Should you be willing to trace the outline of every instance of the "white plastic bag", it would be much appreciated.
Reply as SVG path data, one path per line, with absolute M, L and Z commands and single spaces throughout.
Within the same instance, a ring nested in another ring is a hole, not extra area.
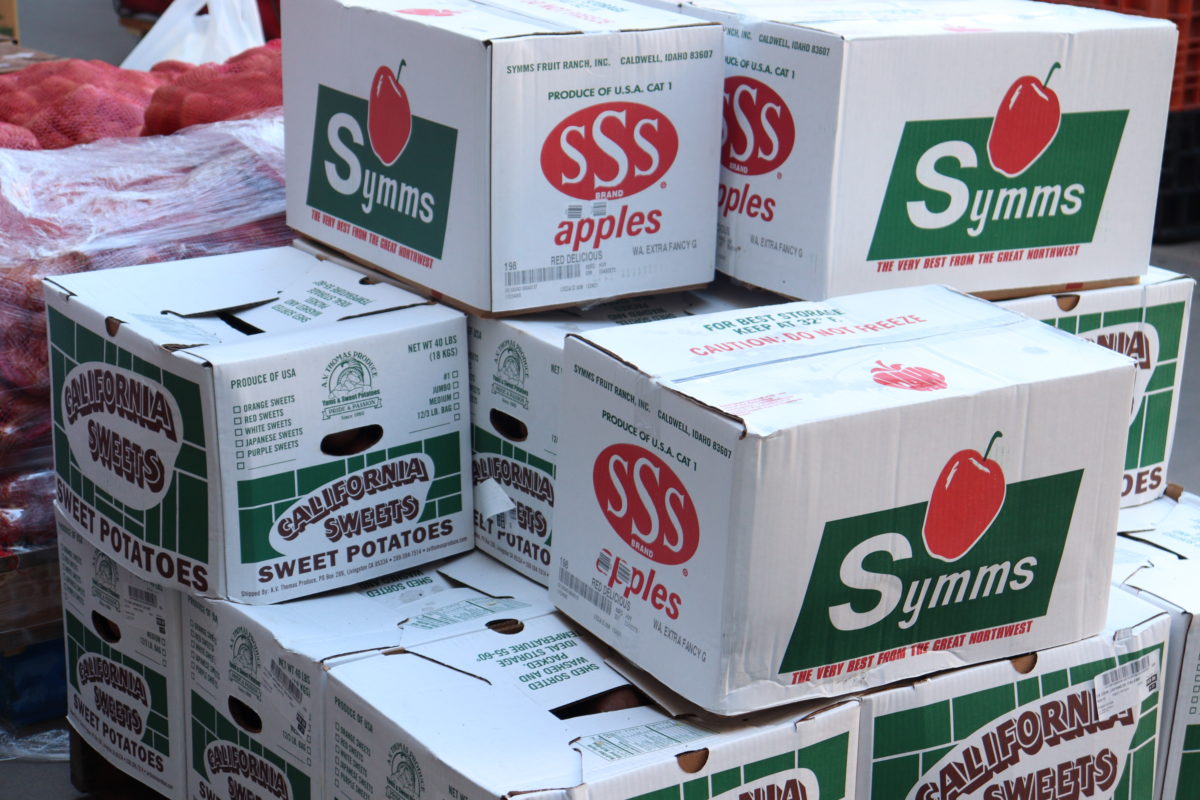
M 147 70 L 163 60 L 177 60 L 195 64 L 221 62 L 250 48 L 265 44 L 257 0 L 174 0 L 149 31 L 121 64 L 126 69 Z M 209 12 L 203 15 L 198 13 L 206 4 Z

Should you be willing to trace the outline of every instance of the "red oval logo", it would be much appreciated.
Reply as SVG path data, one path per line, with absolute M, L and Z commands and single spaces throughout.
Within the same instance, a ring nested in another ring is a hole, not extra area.
M 602 451 L 595 461 L 593 472 L 594 491 L 603 514 L 616 533 L 634 550 L 657 563 L 671 565 L 684 563 L 692 557 L 699 545 L 699 525 L 696 509 L 684 485 L 668 465 L 652 452 L 633 444 L 614 444 Z
M 670 168 L 678 152 L 678 135 L 671 121 L 656 109 L 632 102 L 610 102 L 579 110 L 562 120 L 546 138 L 541 153 L 541 167 L 548 181 L 565 194 L 583 200 L 629 197 L 656 183 Z
M 739 174 L 756 175 L 775 170 L 789 157 L 795 142 L 795 125 L 790 111 L 779 94 L 769 86 L 753 78 L 735 76 L 726 78 L 724 85 L 724 96 L 721 162 L 724 167 Z

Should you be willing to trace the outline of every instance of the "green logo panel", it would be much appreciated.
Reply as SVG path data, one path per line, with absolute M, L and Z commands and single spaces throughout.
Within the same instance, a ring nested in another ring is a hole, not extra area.
M 447 223 L 457 136 L 457 130 L 414 115 L 409 141 L 397 161 L 387 167 L 374 155 L 367 133 L 368 101 L 324 86 L 319 87 L 307 203 L 313 208 L 431 256 L 441 259 Z M 338 191 L 334 183 L 341 183 L 348 192 Z
M 1093 240 L 1128 111 L 1107 111 L 1063 115 L 1058 133 L 1050 146 L 1023 174 L 1010 178 L 992 169 L 986 147 L 993 120 L 989 118 L 908 122 L 903 131 L 868 255 L 870 261 L 1085 243 Z M 946 216 L 919 228 L 913 216 L 922 206 L 928 213 Z M 926 155 L 937 146 L 942 157 Z
M 953 562 L 940 561 L 927 554 L 922 534 L 927 502 L 830 522 L 825 527 L 806 596 L 779 669 L 783 673 L 811 668 L 944 637 L 1037 618 L 1046 614 L 1071 522 L 1082 470 L 1009 484 L 1001 511 L 981 538 L 965 555 Z M 908 544 L 911 556 L 899 559 L 886 550 L 873 550 L 862 559 L 861 568 L 876 578 L 871 589 L 852 588 L 841 581 L 852 550 L 867 541 L 885 534 L 899 534 Z M 856 630 L 842 630 L 833 625 L 831 608 L 845 606 L 860 614 L 887 607 L 894 604 L 879 621 Z

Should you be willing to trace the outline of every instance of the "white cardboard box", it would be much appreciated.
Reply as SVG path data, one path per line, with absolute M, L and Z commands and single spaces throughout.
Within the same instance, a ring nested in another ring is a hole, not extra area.
M 560 451 L 559 524 L 552 554 L 557 573 L 550 593 L 558 606 L 624 656 L 692 701 L 718 713 L 734 713 L 816 696 L 835 696 L 916 675 L 1058 644 L 1096 633 L 1103 623 L 1104 603 L 1093 595 L 1110 581 L 1119 497 L 1111 490 L 1121 469 L 1134 368 L 1129 359 L 998 307 L 939 286 L 839 297 L 825 303 L 794 303 L 596 331 L 566 341 L 563 402 L 575 416 Z
M 184 798 L 186 758 L 182 676 L 183 642 L 179 593 L 142 579 L 85 539 L 60 511 L 57 520 L 66 647 L 68 718 L 79 736 L 108 762 L 170 800 Z
M 235 800 L 248 792 L 297 800 L 318 800 L 335 797 L 325 781 L 325 675 L 330 666 L 390 647 L 407 646 L 481 626 L 494 619 L 546 614 L 551 607 L 543 589 L 484 556 L 475 553 L 381 578 L 341 591 L 270 606 L 249 606 L 225 601 L 186 597 L 183 613 L 189 636 L 184 674 L 189 728 L 188 797 L 192 800 Z M 246 763 L 261 765 L 261 769 L 243 769 Z
M 629 706 L 618 701 L 635 697 L 625 678 L 604 662 L 604 650 L 557 613 L 526 620 L 520 630 L 477 627 L 476 631 L 423 646 L 335 666 L 330 672 L 325 725 L 335 744 L 328 749 L 327 769 L 339 800 L 434 797 L 463 798 L 525 797 L 534 800 L 614 800 L 664 798 L 708 798 L 730 800 L 753 798 L 849 800 L 857 796 L 854 783 L 858 706 L 856 700 L 834 706 L 809 704 L 744 720 L 720 720 L 704 714 L 677 717 L 656 704 Z M 421 686 L 425 690 L 410 694 L 393 690 L 395 686 Z
M 1042 650 L 1028 656 L 950 671 L 863 697 L 858 784 L 862 800 L 921 798 L 1087 797 L 1096 800 L 1154 800 L 1158 719 L 1169 701 L 1159 685 L 1174 643 L 1167 645 L 1168 621 L 1158 608 L 1114 589 L 1105 633 L 1075 643 Z
M 1126 579 L 1123 588 L 1169 612 L 1171 622 L 1169 661 L 1165 669 L 1161 720 L 1162 747 L 1159 760 L 1160 780 L 1160 797 L 1166 800 L 1190 797 L 1194 794 L 1200 762 L 1200 621 L 1200 571 L 1195 560 L 1184 559 L 1173 563 L 1159 563 L 1136 572 Z
M 550 553 L 554 523 L 555 488 L 559 446 L 562 354 L 565 335 L 615 325 L 624 325 L 782 301 L 776 296 L 723 284 L 706 290 L 627 299 L 583 309 L 566 310 L 513 319 L 489 319 L 472 316 L 468 319 L 470 352 L 473 478 L 475 485 L 475 525 L 476 545 L 538 583 L 548 585 L 552 567 Z
M 798 4 L 748 0 L 689 0 L 679 8 L 700 18 L 721 22 L 726 31 L 725 132 L 722 151 L 718 269 L 749 283 L 806 300 L 938 281 L 969 292 L 997 292 L 1135 277 L 1148 263 L 1177 33 L 1169 22 L 1025 0 L 808 0 Z
M 1167 488 L 1167 467 L 1172 447 L 1181 387 L 1194 278 L 1152 267 L 1138 284 L 1068 293 L 1047 294 L 1002 301 L 1002 305 L 1134 358 L 1138 368 L 1135 395 L 1130 417 L 1129 434 L 1121 492 L 1122 506 L 1140 505 L 1160 497 Z
M 1161 564 L 1177 562 L 1181 560 L 1178 554 L 1130 536 L 1118 535 L 1115 544 L 1112 582 L 1119 585 L 1139 570 Z
M 540 2 L 536 0 L 439 0 L 425 8 L 400 10 L 379 0 L 298 0 L 284 22 L 289 48 L 284 56 L 288 167 L 288 221 L 294 228 L 459 306 L 478 312 L 504 314 L 700 285 L 713 278 L 720 110 L 722 38 L 719 26 L 621 0 Z M 313 52 L 339 52 L 336 60 L 310 58 Z
M 324 591 L 463 551 L 472 545 L 464 315 L 294 247 L 52 278 L 46 284 L 59 504 L 90 541 L 139 576 L 193 593 L 262 604 Z

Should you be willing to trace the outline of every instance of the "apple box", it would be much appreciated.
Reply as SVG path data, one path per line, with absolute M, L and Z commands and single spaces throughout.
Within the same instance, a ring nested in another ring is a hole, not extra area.
M 1138 571 L 1159 564 L 1176 562 L 1182 560 L 1178 554 L 1133 537 L 1121 534 L 1117 537 L 1114 552 L 1112 583 L 1119 585 Z
M 1168 618 L 1157 608 L 1113 588 L 1106 631 L 1081 641 L 1013 658 L 942 673 L 863 697 L 857 782 L 862 800 L 903 800 L 907 798 L 1074 798 L 1154 800 L 1159 718 L 1168 705 L 1161 681 L 1174 644 L 1167 646 Z
M 511 319 L 469 317 L 470 368 L 475 496 L 475 533 L 477 546 L 543 585 L 549 584 L 551 570 L 550 547 L 554 525 L 555 491 L 560 420 L 560 379 L 564 338 L 566 334 L 771 302 L 771 295 L 726 285 L 710 290 L 625 299 L 584 309 L 558 311 Z
M 560 442 L 558 485 L 558 528 L 553 546 L 553 600 L 563 611 L 676 692 L 713 712 L 730 714 L 818 696 L 835 696 L 918 675 L 1063 643 L 1096 633 L 1103 623 L 1104 604 L 1093 595 L 1110 581 L 1119 497 L 1111 490 L 1121 469 L 1134 368 L 1129 359 L 997 306 L 937 285 L 718 313 L 571 335 L 565 346 L 563 403 L 574 415 Z
M 188 797 L 193 800 L 275 797 L 290 800 L 317 800 L 336 797 L 325 777 L 325 674 L 332 664 L 363 657 L 374 651 L 438 639 L 500 619 L 546 614 L 551 608 L 544 590 L 481 554 L 472 554 L 379 578 L 348 589 L 273 605 L 255 606 L 187 596 L 182 613 L 189 632 L 184 670 L 190 741 L 188 752 Z
M 55 278 L 46 281 L 58 504 L 91 543 L 142 578 L 193 593 L 260 605 L 320 592 L 467 550 L 472 546 L 464 315 L 294 246 Z
M 1174 437 L 1194 279 L 1152 266 L 1136 285 L 1036 296 L 1000 301 L 1006 306 L 1133 358 L 1138 368 L 1134 400 L 1131 410 L 1125 469 L 1121 486 L 1122 507 L 1141 504 L 1161 496 L 1167 487 L 1167 466 Z
M 715 261 L 715 207 L 720 129 L 721 29 L 714 24 L 621 0 L 487 0 L 438 0 L 418 9 L 365 0 L 293 0 L 285 17 L 284 102 L 287 114 L 287 217 L 291 227 L 455 305 L 479 313 L 500 315 L 696 286 L 712 280 Z M 336 58 L 313 58 L 313 53 L 337 53 Z
M 68 720 L 79 736 L 108 762 L 170 800 L 185 797 L 185 730 L 183 700 L 181 594 L 143 579 L 122 566 L 106 549 L 94 546 L 59 509 L 57 525 L 66 649 Z
M 1200 640 L 1200 571 L 1195 560 L 1180 560 L 1173 563 L 1158 562 L 1134 573 L 1124 581 L 1123 588 L 1167 611 L 1171 618 L 1169 660 L 1165 670 L 1161 722 L 1162 746 L 1159 761 L 1161 799 L 1174 800 L 1193 796 L 1200 771 Z
M 846 293 L 942 282 L 968 292 L 998 292 L 1126 279 L 1143 273 L 1148 262 L 1176 46 L 1175 26 L 1161 20 L 1023 0 L 807 0 L 793 4 L 763 0 L 687 0 L 679 10 L 724 25 L 726 50 L 717 268 L 738 279 L 794 297 L 817 300 Z
M 632 688 L 626 678 L 605 663 L 605 650 L 559 615 L 551 613 L 513 625 L 477 625 L 476 630 L 426 645 L 397 649 L 331 668 L 326 701 L 327 773 L 340 800 L 429 797 L 470 798 L 522 797 L 531 800 L 609 800 L 669 798 L 710 798 L 714 800 L 854 798 L 858 713 L 856 700 L 836 705 L 807 704 L 747 719 L 721 720 L 697 711 L 677 716 Z M 396 692 L 395 686 L 420 687 L 420 691 Z

